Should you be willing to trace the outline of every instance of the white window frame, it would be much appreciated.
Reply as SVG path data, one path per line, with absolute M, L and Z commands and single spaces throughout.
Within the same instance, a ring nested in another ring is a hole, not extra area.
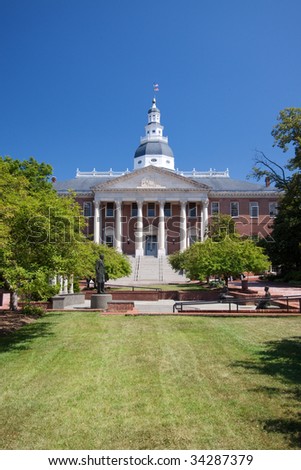
M 258 218 L 259 216 L 259 203 L 255 201 L 251 201 L 253 202 L 249 202 L 249 212 L 250 218 Z M 255 212 L 256 212 L 254 216 L 254 212 L 253 214 L 254 209 L 256 209 Z
M 83 213 L 84 217 L 91 217 L 92 215 L 92 202 L 89 201 L 88 203 L 87 201 L 83 203 Z
M 106 205 L 106 218 L 113 218 L 114 216 L 114 202 L 107 202 Z M 110 210 L 109 208 L 108 210 L 108 205 L 112 205 L 112 210 L 110 207 Z M 112 212 L 111 214 L 111 209 L 112 211 Z
M 156 204 L 153 202 L 149 202 L 147 205 L 147 217 L 156 217 Z M 151 204 L 153 206 L 153 214 L 150 214 L 150 211 L 152 211 L 151 207 L 150 209 Z
M 271 218 L 275 218 L 277 216 L 278 212 L 277 202 L 270 202 L 269 205 L 269 215 Z
M 164 217 L 171 217 L 172 215 L 172 204 L 170 202 L 166 202 L 164 205 Z M 168 208 L 165 206 L 169 205 L 169 207 Z
M 138 213 L 138 204 L 135 202 L 131 204 L 131 217 L 137 217 Z M 135 208 L 134 206 L 135 204 Z
M 106 234 L 105 237 L 105 244 L 110 247 L 114 247 L 114 238 L 113 234 Z
M 196 202 L 189 202 L 188 205 L 188 217 L 191 218 L 197 218 L 197 206 Z M 194 214 L 192 213 L 195 212 Z
M 211 202 L 211 215 L 218 215 L 220 212 L 220 203 L 216 201 L 212 201 L 214 202 Z M 213 208 L 214 203 L 217 207 L 217 210 L 214 211 Z
M 239 217 L 239 202 L 235 201 L 231 201 L 230 204 L 230 215 L 232 218 L 236 218 Z M 233 212 L 235 211 L 232 210 L 233 206 L 236 207 L 233 205 L 236 205 L 237 214 L 235 215 L 233 215 Z

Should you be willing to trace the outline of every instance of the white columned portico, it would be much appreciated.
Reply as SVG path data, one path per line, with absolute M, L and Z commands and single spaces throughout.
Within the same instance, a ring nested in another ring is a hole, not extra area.
M 180 252 L 184 251 L 187 247 L 187 224 L 186 205 L 186 201 L 181 201 L 180 221 Z
M 136 257 L 145 255 L 144 254 L 143 247 L 143 218 L 142 205 L 142 201 L 137 201 L 137 220 L 135 236 L 135 255 Z
M 159 206 L 159 214 L 158 235 L 158 257 L 163 256 L 165 256 L 166 252 L 165 247 L 165 228 L 164 211 L 164 207 L 165 201 L 160 201 Z
M 94 201 L 94 242 L 98 244 L 100 244 L 100 216 L 99 203 L 98 201 Z
M 207 237 L 208 218 L 208 211 L 209 201 L 208 199 L 202 202 L 202 230 L 201 237 L 202 241 L 206 239 Z

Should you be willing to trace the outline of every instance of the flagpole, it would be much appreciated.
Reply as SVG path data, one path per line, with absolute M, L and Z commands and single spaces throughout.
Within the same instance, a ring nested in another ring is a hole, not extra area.
M 153 85 L 154 98 L 156 101 L 156 94 L 159 90 L 159 84 L 156 82 L 154 82 Z

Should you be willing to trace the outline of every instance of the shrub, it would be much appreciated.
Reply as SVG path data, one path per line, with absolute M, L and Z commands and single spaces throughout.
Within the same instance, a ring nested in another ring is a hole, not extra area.
M 45 314 L 45 310 L 43 307 L 29 304 L 26 305 L 22 307 L 21 313 L 25 315 L 37 316 L 41 316 Z

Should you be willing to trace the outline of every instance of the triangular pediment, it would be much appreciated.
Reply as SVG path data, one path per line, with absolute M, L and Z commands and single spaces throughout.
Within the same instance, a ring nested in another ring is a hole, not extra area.
M 148 166 L 143 168 L 142 168 L 97 185 L 91 189 L 95 191 L 114 190 L 130 190 L 128 189 L 137 190 L 181 190 L 208 191 L 212 188 L 204 184 L 194 181 L 187 177 L 175 173 L 169 170 L 164 169 L 152 166 Z

